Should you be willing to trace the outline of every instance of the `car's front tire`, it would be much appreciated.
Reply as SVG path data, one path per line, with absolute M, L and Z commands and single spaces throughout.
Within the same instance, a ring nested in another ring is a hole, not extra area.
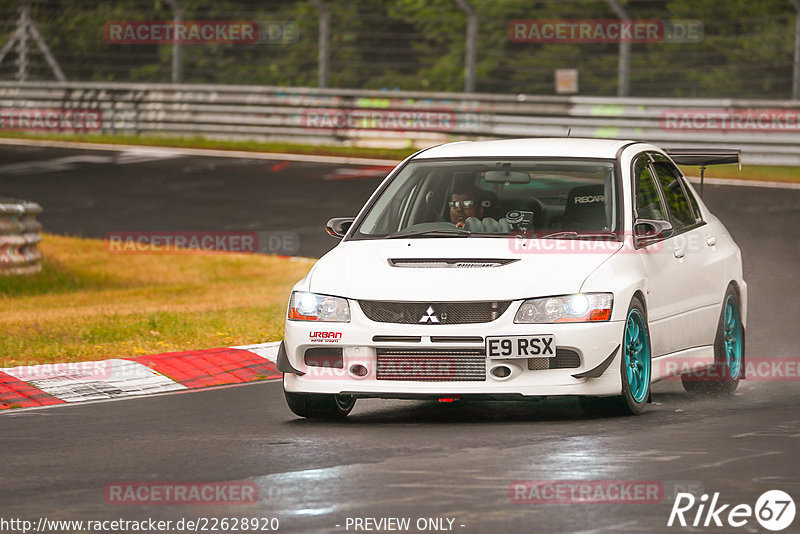
M 651 350 L 649 332 L 646 313 L 643 305 L 639 299 L 634 297 L 631 303 L 627 314 L 623 338 L 620 370 L 622 385 L 622 395 L 610 397 L 580 397 L 580 403 L 585 413 L 591 416 L 637 415 L 644 411 L 650 395 L 651 365 Z
M 730 286 L 726 292 L 716 334 L 714 345 L 715 364 L 707 370 L 681 375 L 683 387 L 688 393 L 718 397 L 732 395 L 738 387 L 742 373 L 745 351 L 745 333 L 741 319 L 738 295 L 734 287 Z
M 284 389 L 285 399 L 290 410 L 296 415 L 307 418 L 324 419 L 341 419 L 347 416 L 352 410 L 356 402 L 356 398 L 352 396 L 333 394 L 301 393 L 293 392 L 289 392 Z

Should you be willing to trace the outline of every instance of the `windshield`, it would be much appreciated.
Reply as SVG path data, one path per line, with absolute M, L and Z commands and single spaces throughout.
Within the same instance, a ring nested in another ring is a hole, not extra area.
M 469 235 L 507 235 L 521 232 L 567 238 L 616 232 L 619 218 L 614 162 L 610 160 L 578 159 L 498 159 L 426 160 L 411 161 L 400 171 L 372 204 L 359 226 L 356 237 L 431 236 L 453 237 Z

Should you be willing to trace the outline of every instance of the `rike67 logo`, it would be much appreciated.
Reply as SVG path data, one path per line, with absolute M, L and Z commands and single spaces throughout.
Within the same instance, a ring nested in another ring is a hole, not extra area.
M 695 527 L 721 527 L 725 526 L 737 528 L 746 527 L 748 531 L 754 531 L 751 519 L 755 519 L 761 527 L 771 531 L 782 531 L 793 523 L 796 511 L 794 502 L 791 496 L 782 490 L 768 490 L 757 499 L 754 508 L 747 504 L 741 504 L 733 505 L 720 502 L 720 492 L 715 492 L 710 499 L 708 494 L 704 494 L 697 498 L 690 493 L 678 493 L 674 503 L 666 526 Z

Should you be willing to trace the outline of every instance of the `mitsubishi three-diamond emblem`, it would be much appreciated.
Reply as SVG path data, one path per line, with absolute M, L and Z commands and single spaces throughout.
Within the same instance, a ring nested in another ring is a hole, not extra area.
M 439 323 L 439 319 L 434 313 L 434 309 L 430 305 L 426 311 L 427 316 L 426 314 L 420 319 L 419 323 L 428 323 L 426 322 L 435 323 Z

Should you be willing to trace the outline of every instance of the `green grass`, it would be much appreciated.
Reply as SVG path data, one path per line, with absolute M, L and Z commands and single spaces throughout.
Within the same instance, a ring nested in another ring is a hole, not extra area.
M 44 255 L 42 271 L 32 276 L 0 276 L 0 367 L 91 360 L 249 344 L 282 339 L 286 303 L 292 286 L 307 273 L 313 262 L 252 254 L 109 254 L 100 240 L 58 236 L 45 234 L 40 247 Z
M 39 140 L 50 140 L 91 143 L 190 148 L 245 151 L 271 153 L 284 153 L 389 159 L 398 161 L 417 151 L 414 147 L 399 149 L 340 146 L 320 146 L 293 143 L 227 140 L 217 140 L 200 137 L 156 136 L 144 135 L 140 136 L 101 134 L 59 134 L 12 132 L 0 132 L 0 137 Z
M 113 358 L 249 344 L 282 339 L 285 304 L 273 304 L 264 306 L 237 307 L 219 310 L 193 311 L 161 311 L 149 313 L 109 313 L 90 317 L 56 321 L 35 322 L 14 325 L 13 334 L 0 342 L 0 350 L 4 356 L 0 360 L 2 367 Z
M 50 294 L 61 294 L 89 290 L 94 290 L 125 286 L 129 283 L 108 274 L 86 272 L 69 268 L 53 258 L 43 258 L 42 263 L 42 270 L 38 273 L 26 276 L 0 276 L 0 302 L 7 298 L 25 296 L 32 296 Z
M 743 180 L 785 182 L 795 183 L 800 182 L 800 167 L 790 166 L 753 166 L 743 165 L 740 171 L 737 165 L 720 165 L 707 167 L 705 174 L 706 178 L 734 179 Z M 680 166 L 685 175 L 692 177 L 699 177 L 700 172 L 698 167 Z

